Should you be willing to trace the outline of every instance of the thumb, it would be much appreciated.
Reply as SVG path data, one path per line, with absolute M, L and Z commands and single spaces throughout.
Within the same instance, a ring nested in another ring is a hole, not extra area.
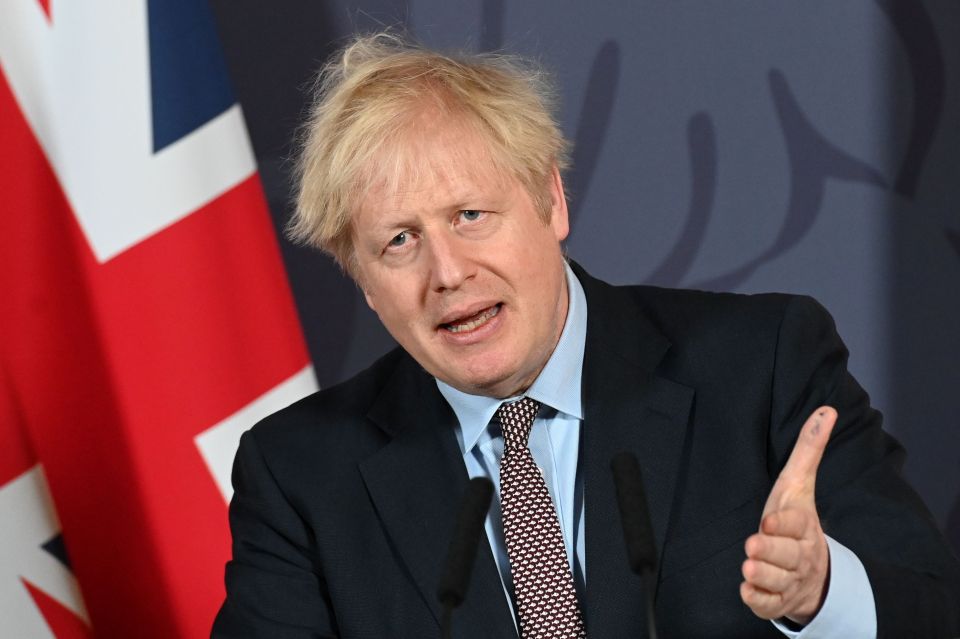
M 817 471 L 837 418 L 837 411 L 829 406 L 822 406 L 813 412 L 804 424 L 791 454 L 780 474 L 768 500 L 767 510 L 783 508 L 785 502 L 797 497 L 801 497 L 813 499 Z

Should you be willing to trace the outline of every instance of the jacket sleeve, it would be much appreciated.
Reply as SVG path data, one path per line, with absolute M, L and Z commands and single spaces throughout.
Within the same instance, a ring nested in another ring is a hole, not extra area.
M 824 308 L 810 298 L 797 297 L 788 302 L 779 331 L 774 371 L 769 459 L 771 476 L 775 477 L 788 458 L 803 422 L 819 405 L 828 404 L 837 409 L 839 416 L 818 473 L 816 498 L 823 531 L 856 553 L 865 567 L 876 601 L 878 637 L 952 637 L 960 635 L 960 566 L 927 508 L 900 474 L 905 454 L 901 446 L 881 428 L 881 414 L 869 406 L 868 396 L 847 370 L 847 350 L 838 336 L 832 319 Z
M 211 637 L 219 639 L 234 638 L 306 639 L 338 637 L 336 626 L 326 589 L 312 548 L 310 530 L 282 492 L 257 444 L 255 431 L 243 434 L 235 460 L 232 479 L 235 492 L 230 505 L 229 513 L 233 542 L 233 555 L 226 567 L 226 599 L 214 623 Z

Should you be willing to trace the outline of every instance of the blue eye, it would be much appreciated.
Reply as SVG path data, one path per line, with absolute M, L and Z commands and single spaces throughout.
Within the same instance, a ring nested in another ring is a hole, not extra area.
M 393 247 L 397 247 L 401 246 L 406 243 L 407 239 L 407 232 L 403 232 L 390 239 L 389 246 Z
M 475 210 L 462 210 L 461 214 L 464 220 L 469 221 L 475 221 L 479 219 L 481 215 L 481 211 Z

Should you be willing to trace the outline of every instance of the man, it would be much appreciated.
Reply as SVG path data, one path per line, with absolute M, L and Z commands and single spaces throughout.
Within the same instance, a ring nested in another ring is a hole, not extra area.
M 227 598 L 212 632 L 217 637 L 438 637 L 440 612 L 434 594 L 460 496 L 469 476 L 490 476 L 498 486 L 466 601 L 455 613 L 456 637 L 575 637 L 636 637 L 646 632 L 643 585 L 627 566 L 608 462 L 617 451 L 633 452 L 643 467 L 660 561 L 655 594 L 658 627 L 664 636 L 948 636 L 959 633 L 960 569 L 923 505 L 898 475 L 903 450 L 880 430 L 880 418 L 846 370 L 846 352 L 827 313 L 812 300 L 781 295 L 743 296 L 606 285 L 565 261 L 561 247 L 569 228 L 561 175 L 567 146 L 549 110 L 549 90 L 536 69 L 503 57 L 447 58 L 383 33 L 353 41 L 324 71 L 304 145 L 295 236 L 329 251 L 359 284 L 369 304 L 401 346 L 350 381 L 307 398 L 265 420 L 244 436 L 237 454 L 231 512 L 235 556 L 227 567 Z M 534 518 L 542 533 L 533 543 L 523 518 Z

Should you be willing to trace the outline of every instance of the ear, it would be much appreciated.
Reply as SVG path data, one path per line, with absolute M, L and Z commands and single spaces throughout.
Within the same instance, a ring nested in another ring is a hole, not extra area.
M 356 257 L 355 247 L 351 247 L 351 252 L 345 262 L 343 262 L 345 272 L 353 281 L 356 286 L 363 292 L 365 300 L 369 307 L 375 312 L 377 311 L 373 298 L 364 284 L 364 278 L 360 266 Z
M 370 293 L 368 293 L 366 289 L 362 289 L 363 291 L 366 302 L 373 312 L 377 312 L 376 306 L 373 298 Z
M 377 311 L 373 296 L 369 291 L 367 287 L 364 283 L 364 279 L 356 262 L 353 262 L 348 272 L 349 276 L 353 279 L 354 283 L 363 293 L 367 305 L 375 312 Z
M 554 164 L 551 171 L 551 175 L 549 179 L 550 184 L 551 208 L 551 217 L 550 224 L 554 231 L 557 241 L 563 241 L 568 236 L 569 230 L 569 226 L 568 207 L 564 191 L 562 179 L 560 175 L 558 167 Z

